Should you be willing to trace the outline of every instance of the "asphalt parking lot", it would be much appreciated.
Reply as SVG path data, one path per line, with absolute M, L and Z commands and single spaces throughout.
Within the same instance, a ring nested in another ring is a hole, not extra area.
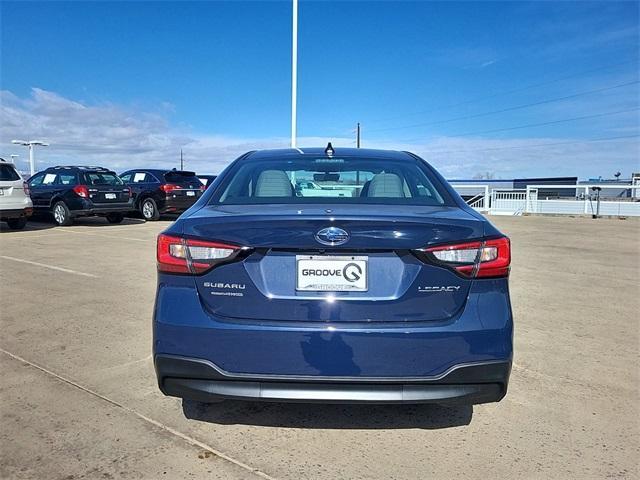
M 640 300 L 640 221 L 632 220 L 543 217 L 491 217 L 513 240 L 512 298 L 516 325 L 514 366 L 509 393 L 501 403 L 471 407 L 298 405 L 227 402 L 202 409 L 162 395 L 156 387 L 151 357 L 151 319 L 155 286 L 155 237 L 168 223 L 127 220 L 121 225 L 109 225 L 102 219 L 85 219 L 68 228 L 33 222 L 24 231 L 0 231 L 0 361 L 3 381 L 0 385 L 0 478 L 276 478 L 280 479 L 333 478 L 425 479 L 432 478 L 638 478 L 640 453 L 639 336 Z

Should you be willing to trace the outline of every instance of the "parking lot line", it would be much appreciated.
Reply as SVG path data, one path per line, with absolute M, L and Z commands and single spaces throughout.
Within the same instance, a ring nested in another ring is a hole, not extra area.
M 97 276 L 92 274 L 64 268 L 52 265 L 45 264 L 28 260 L 2 255 L 0 255 L 0 258 L 7 260 L 33 265 L 54 270 L 62 272 L 93 278 L 100 278 Z
M 67 229 L 56 233 L 69 233 L 86 235 L 102 237 L 109 238 L 114 238 L 118 239 L 135 241 L 144 242 L 155 242 L 155 238 L 151 239 L 143 239 L 131 237 L 125 237 L 117 235 L 110 235 L 95 233 L 80 231 Z
M 61 235 L 70 233 L 75 234 L 89 235 L 97 237 L 135 241 L 142 242 L 155 242 L 155 237 L 151 239 L 144 239 L 132 237 L 127 237 L 118 235 L 94 233 L 67 229 L 61 230 L 47 231 L 46 233 L 33 235 L 24 234 L 16 235 L 14 234 L 6 236 L 5 240 L 24 239 L 29 239 L 49 237 L 57 235 Z
M 45 234 L 42 234 L 32 235 L 26 234 L 18 235 L 14 234 L 3 236 L 2 239 L 4 241 L 15 240 L 28 239 L 43 238 L 48 237 L 55 233 L 60 233 L 58 232 L 49 232 Z
M 276 480 L 275 478 L 216 449 L 196 439 L 130 408 L 93 390 L 54 372 L 44 367 L 34 363 L 18 355 L 11 353 L 0 346 L 0 351 L 11 358 L 38 370 L 62 382 L 72 386 L 84 392 L 138 417 L 139 418 L 157 427 L 182 439 L 192 445 L 208 451 L 221 458 L 259 477 L 269 480 Z

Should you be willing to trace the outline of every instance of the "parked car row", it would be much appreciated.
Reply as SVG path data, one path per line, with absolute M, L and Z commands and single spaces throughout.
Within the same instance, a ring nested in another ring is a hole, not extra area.
M 12 163 L 3 161 L 0 165 L 0 218 L 13 229 L 22 229 L 31 213 L 50 214 L 57 225 L 66 226 L 73 223 L 74 218 L 89 216 L 104 216 L 109 223 L 121 223 L 124 217 L 137 213 L 148 221 L 158 220 L 162 214 L 169 213 L 179 214 L 188 209 L 202 194 L 207 187 L 194 172 L 181 170 L 143 169 L 128 170 L 120 175 L 109 169 L 97 166 L 53 166 L 35 174 L 25 182 Z M 202 176 L 208 185 L 216 176 Z

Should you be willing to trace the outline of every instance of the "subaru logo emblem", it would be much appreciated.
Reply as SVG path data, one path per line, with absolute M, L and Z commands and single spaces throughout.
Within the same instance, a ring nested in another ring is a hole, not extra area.
M 315 237 L 318 242 L 325 245 L 334 246 L 343 244 L 347 242 L 350 237 L 349 233 L 344 230 L 340 228 L 334 227 L 328 227 L 322 229 L 316 233 Z

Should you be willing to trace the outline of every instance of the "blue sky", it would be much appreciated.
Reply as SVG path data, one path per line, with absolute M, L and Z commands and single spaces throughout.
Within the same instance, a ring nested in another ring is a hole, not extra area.
M 584 178 L 639 171 L 639 11 L 637 2 L 299 2 L 299 77 L 298 128 L 300 145 L 318 145 L 332 139 L 336 145 L 352 145 L 355 122 L 362 122 L 363 146 L 410 149 L 424 156 L 451 178 L 467 178 L 485 174 L 506 178 L 529 175 L 577 175 Z M 181 147 L 192 169 L 215 173 L 243 150 L 287 145 L 290 126 L 290 77 L 291 2 L 1 2 L 2 45 L 0 154 L 27 153 L 7 143 L 14 137 L 41 138 L 52 146 L 37 153 L 41 163 L 100 163 L 119 169 L 142 165 L 173 165 Z

